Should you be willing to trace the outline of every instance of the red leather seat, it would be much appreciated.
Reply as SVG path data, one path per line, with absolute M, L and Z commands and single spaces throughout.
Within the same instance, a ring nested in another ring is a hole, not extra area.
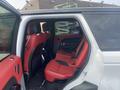
M 29 74 L 30 72 L 29 63 L 31 59 L 32 55 L 35 51 L 36 48 L 46 42 L 47 38 L 45 35 L 41 34 L 31 34 L 33 35 L 28 35 L 27 38 L 26 47 L 25 51 L 24 64 L 24 71 Z
M 50 62 L 47 66 L 45 70 L 45 76 L 46 80 L 50 81 L 51 82 L 55 81 L 56 80 L 63 80 L 69 78 L 73 76 L 76 69 L 77 68 L 70 67 L 63 65 L 62 65 L 58 63 L 54 60 L 50 61 Z
M 87 40 L 84 40 L 83 44 L 81 45 L 80 43 L 81 47 L 78 46 L 78 50 L 79 48 L 81 52 L 76 56 L 78 57 L 74 57 L 75 54 L 71 55 L 73 54 L 65 54 L 61 52 L 58 52 L 55 59 L 51 60 L 48 64 L 45 69 L 45 74 L 46 80 L 48 80 L 50 82 L 54 82 L 56 80 L 62 80 L 67 79 L 73 76 L 74 75 L 76 70 L 82 66 L 85 61 L 88 51 L 88 44 Z M 79 52 L 77 51 L 76 51 L 77 53 Z

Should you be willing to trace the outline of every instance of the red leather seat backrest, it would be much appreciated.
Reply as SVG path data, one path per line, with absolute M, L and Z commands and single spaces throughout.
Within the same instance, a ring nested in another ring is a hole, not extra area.
M 88 42 L 85 38 L 84 36 L 81 41 L 80 42 L 80 43 L 77 48 L 75 52 L 68 53 L 63 51 L 60 51 L 60 49 L 56 56 L 56 59 L 59 60 L 67 61 L 67 63 L 71 64 L 71 62 L 74 67 L 79 67 L 77 68 L 81 67 L 81 66 L 85 61 L 88 53 L 89 47 Z M 68 59 L 70 60 L 67 60 Z
M 28 40 L 28 45 L 30 45 L 31 49 L 35 48 L 40 44 L 45 42 L 47 38 L 43 35 L 37 34 L 33 34 L 32 36 L 31 34 Z
M 44 43 L 45 41 L 46 43 L 47 37 L 43 36 L 45 35 L 39 34 L 31 34 L 33 35 L 28 35 L 27 38 L 26 46 L 25 51 L 24 66 L 24 68 L 27 73 L 28 71 L 28 66 L 29 58 L 31 54 L 32 52 L 33 54 L 33 52 L 39 45 Z
M 32 51 L 33 50 L 39 45 L 45 42 L 46 42 L 47 38 L 45 37 L 44 36 L 44 35 L 37 34 L 39 35 L 34 34 L 29 36 L 28 35 L 28 40 L 26 46 L 26 53 L 29 53 L 29 55 Z

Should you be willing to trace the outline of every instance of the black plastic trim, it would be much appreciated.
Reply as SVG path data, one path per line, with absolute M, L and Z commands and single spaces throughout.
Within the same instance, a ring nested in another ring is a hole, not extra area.
M 19 27 L 21 19 L 20 18 L 16 18 L 15 27 L 13 28 L 14 30 L 13 31 L 13 35 L 11 44 L 12 46 L 11 50 L 11 54 L 15 54 L 16 56 L 16 51 L 17 39 Z
M 86 81 L 81 84 L 77 86 L 76 86 L 70 90 L 98 90 L 98 86 L 89 82 Z

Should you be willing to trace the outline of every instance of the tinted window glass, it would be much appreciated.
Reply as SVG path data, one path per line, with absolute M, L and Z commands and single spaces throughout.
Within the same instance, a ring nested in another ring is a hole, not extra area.
M 86 14 L 84 15 L 86 20 L 87 21 L 90 28 L 93 33 L 94 36 L 96 40 L 97 41 L 100 48 L 105 51 L 107 50 L 111 51 L 110 50 L 114 51 L 118 50 L 116 51 L 120 50 L 120 13 L 105 13 L 107 14 L 99 13 L 98 14 L 96 13 L 92 14 Z
M 11 45 L 12 43 L 12 38 L 15 25 L 16 20 L 16 16 L 14 15 L 9 11 L 1 7 L 0 8 L 0 59 L 4 58 L 6 55 L 9 55 L 12 47 Z

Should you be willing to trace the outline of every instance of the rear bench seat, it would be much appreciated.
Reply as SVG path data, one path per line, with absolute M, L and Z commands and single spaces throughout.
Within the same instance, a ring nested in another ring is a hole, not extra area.
M 78 67 L 79 69 L 83 64 L 84 63 L 87 56 L 88 50 L 88 44 L 87 40 L 86 40 L 83 38 L 75 53 L 74 54 L 72 53 L 73 54 L 68 53 L 68 55 L 66 52 L 66 55 L 63 51 L 63 53 L 60 51 L 58 51 L 55 59 L 51 60 L 48 64 L 45 69 L 45 76 L 46 80 L 48 80 L 50 82 L 54 82 L 56 80 L 64 80 L 69 78 L 73 76 L 75 73 Z

